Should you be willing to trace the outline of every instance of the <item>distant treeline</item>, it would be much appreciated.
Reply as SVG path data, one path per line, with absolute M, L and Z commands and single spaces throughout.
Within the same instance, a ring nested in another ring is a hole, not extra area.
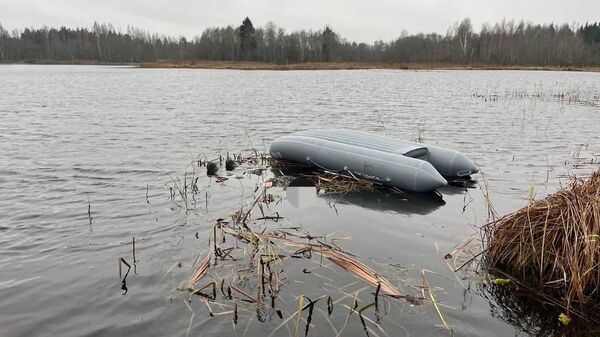
M 404 32 L 395 40 L 387 42 L 377 41 L 372 44 L 351 42 L 341 37 L 328 26 L 321 30 L 304 30 L 288 33 L 283 29 L 271 23 L 257 29 L 247 17 L 241 25 L 207 29 L 199 36 L 190 41 L 185 38 L 172 38 L 129 27 L 125 32 L 115 29 L 112 25 L 95 23 L 91 28 L 30 28 L 9 32 L 0 25 L 0 61 L 54 61 L 67 62 L 92 61 L 109 63 L 172 60 L 255 61 L 281 64 L 305 62 L 375 62 L 398 63 L 441 63 L 540 66 L 600 66 L 600 23 L 595 23 L 575 26 L 504 21 L 493 26 L 486 24 L 476 33 L 468 17 L 450 28 L 445 35 L 434 33 L 410 35 Z

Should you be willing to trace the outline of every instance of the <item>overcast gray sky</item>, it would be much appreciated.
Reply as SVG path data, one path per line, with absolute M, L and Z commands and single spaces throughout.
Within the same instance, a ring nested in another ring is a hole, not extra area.
M 476 0 L 275 0 L 75 0 L 0 0 L 0 22 L 8 31 L 17 28 L 47 26 L 90 27 L 94 21 L 111 23 L 117 28 L 125 29 L 129 25 L 162 34 L 192 38 L 208 27 L 232 25 L 239 25 L 245 16 L 249 16 L 256 27 L 271 21 L 289 31 L 304 29 L 322 29 L 327 23 L 344 38 L 356 41 L 372 42 L 379 39 L 390 40 L 398 37 L 404 29 L 410 33 L 427 32 L 445 33 L 448 27 L 465 17 L 471 18 L 477 31 L 483 22 L 496 23 L 504 18 L 531 21 L 537 23 L 570 23 L 600 20 L 600 0 L 500 0 L 494 1 Z

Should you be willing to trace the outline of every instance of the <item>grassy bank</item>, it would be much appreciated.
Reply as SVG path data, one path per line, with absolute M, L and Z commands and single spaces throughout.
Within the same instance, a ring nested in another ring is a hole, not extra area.
M 93 60 L 23 60 L 19 61 L 0 61 L 0 64 L 32 64 L 55 65 L 98 65 L 131 66 L 143 68 L 171 68 L 194 69 L 224 69 L 247 70 L 346 70 L 369 69 L 393 69 L 416 70 L 511 70 L 566 71 L 600 72 L 600 67 L 558 66 L 534 66 L 481 64 L 421 63 L 379 63 L 357 62 L 318 62 L 283 64 L 276 64 L 260 62 L 228 61 L 181 60 L 175 61 L 131 62 L 109 62 Z
M 536 66 L 511 66 L 505 65 L 471 64 L 423 63 L 376 63 L 342 62 L 332 62 L 281 64 L 276 64 L 257 62 L 223 61 L 163 61 L 142 63 L 138 65 L 143 68 L 179 68 L 202 69 L 226 69 L 249 70 L 341 70 L 364 69 L 398 69 L 421 70 L 532 70 L 555 71 L 579 71 L 600 72 L 600 67 L 580 67 L 546 66 L 542 67 Z
M 44 59 L 42 60 L 0 60 L 0 64 L 22 64 L 45 65 L 100 65 L 123 66 L 139 66 L 139 63 L 133 62 L 111 62 L 95 60 L 48 60 Z

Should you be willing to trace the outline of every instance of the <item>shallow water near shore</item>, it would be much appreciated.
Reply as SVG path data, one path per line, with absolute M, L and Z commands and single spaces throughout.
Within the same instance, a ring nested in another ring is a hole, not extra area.
M 538 199 L 557 190 L 572 175 L 583 176 L 598 168 L 600 141 L 598 130 L 600 99 L 600 74 L 592 73 L 525 71 L 408 71 L 404 70 L 266 71 L 153 69 L 94 66 L 0 65 L 0 312 L 1 336 L 99 336 L 132 335 L 147 336 L 184 335 L 266 336 L 283 322 L 275 314 L 261 324 L 253 313 L 242 311 L 235 327 L 229 315 L 210 317 L 202 300 L 194 299 L 190 305 L 195 315 L 188 330 L 191 313 L 178 286 L 190 274 L 195 258 L 205 252 L 213 223 L 255 200 L 255 188 L 272 174 L 255 175 L 240 167 L 222 184 L 200 173 L 197 210 L 186 213 L 170 196 L 168 185 L 197 157 L 217 158 L 221 154 L 266 151 L 272 139 L 298 130 L 323 127 L 349 128 L 458 149 L 478 163 L 488 183 L 490 200 L 500 216 L 526 204 L 532 189 Z M 284 190 L 275 191 L 284 199 L 271 210 L 284 216 L 281 227 L 301 226 L 312 234 L 344 238 L 337 243 L 410 294 L 419 293 L 421 269 L 429 270 L 427 280 L 441 306 L 442 314 L 457 336 L 527 336 L 513 320 L 502 315 L 501 304 L 485 294 L 477 279 L 457 280 L 442 258 L 489 219 L 481 189 L 483 176 L 477 173 L 475 188 L 447 186 L 440 190 L 443 200 L 425 197 L 404 199 L 388 194 L 354 192 L 343 195 L 319 195 L 307 201 L 305 194 L 287 198 Z M 296 311 L 296 296 L 328 293 L 335 299 L 369 285 L 334 266 L 319 267 L 319 261 L 297 261 L 281 294 L 281 306 L 287 314 Z M 433 306 L 390 301 L 389 318 L 397 324 L 384 324 L 388 336 L 448 336 Z M 318 304 L 309 335 L 334 335 L 348 315 L 341 307 L 328 318 L 324 303 Z M 131 261 L 133 236 L 136 242 L 136 270 L 127 277 L 127 294 L 121 289 L 117 258 Z M 360 320 L 353 316 L 342 335 L 365 336 Z M 294 333 L 284 326 L 273 334 L 287 336 Z M 312 273 L 301 272 L 305 268 L 315 268 Z

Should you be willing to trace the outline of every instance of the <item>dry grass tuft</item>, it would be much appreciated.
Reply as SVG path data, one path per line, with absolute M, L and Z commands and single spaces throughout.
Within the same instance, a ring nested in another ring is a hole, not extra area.
M 558 291 L 566 307 L 570 308 L 576 303 L 583 305 L 594 299 L 600 298 L 598 291 L 600 287 L 600 246 L 598 241 L 600 237 L 600 170 L 587 179 L 574 179 L 568 186 L 542 200 L 532 202 L 525 207 L 488 224 L 485 228 L 488 246 L 485 258 L 488 265 L 545 291 Z

